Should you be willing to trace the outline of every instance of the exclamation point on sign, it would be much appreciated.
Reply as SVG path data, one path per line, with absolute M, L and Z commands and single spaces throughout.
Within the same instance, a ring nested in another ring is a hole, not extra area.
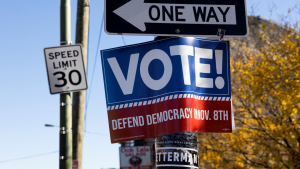
M 223 55 L 223 50 L 215 50 L 215 55 L 216 67 L 217 73 L 218 75 L 222 75 L 222 71 Z M 218 76 L 215 80 L 215 84 L 218 89 L 222 89 L 223 88 L 225 84 L 224 79 L 220 76 Z

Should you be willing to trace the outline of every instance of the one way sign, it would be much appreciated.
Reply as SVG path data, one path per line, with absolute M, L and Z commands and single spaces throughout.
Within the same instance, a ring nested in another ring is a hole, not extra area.
M 216 37 L 219 28 L 220 28 L 226 31 L 226 36 L 231 37 L 242 37 L 247 36 L 248 32 L 246 4 L 245 0 L 183 0 L 123 0 L 113 1 L 109 0 L 105 0 L 105 27 L 106 33 L 111 34 L 143 35 L 166 36 L 195 36 Z

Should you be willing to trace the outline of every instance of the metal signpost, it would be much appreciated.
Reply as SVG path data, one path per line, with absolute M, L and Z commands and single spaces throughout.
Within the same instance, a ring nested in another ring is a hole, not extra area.
M 141 35 L 164 36 L 185 36 L 196 37 L 200 36 L 209 37 L 215 37 L 218 29 L 226 30 L 226 37 L 243 37 L 247 36 L 248 32 L 246 6 L 246 0 L 188 0 L 184 1 L 180 0 L 123 0 L 117 1 L 105 0 L 105 32 L 112 35 L 122 34 L 127 35 Z
M 46 48 L 44 50 L 45 57 L 48 76 L 50 90 L 50 94 L 65 93 L 73 91 L 86 90 L 87 88 L 87 84 L 85 68 L 83 60 L 81 45 L 68 45 L 64 46 L 61 46 Z

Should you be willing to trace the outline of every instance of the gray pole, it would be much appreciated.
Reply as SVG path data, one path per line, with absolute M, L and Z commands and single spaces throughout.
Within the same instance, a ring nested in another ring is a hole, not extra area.
M 74 92 L 73 95 L 73 103 L 72 107 L 73 109 L 73 120 L 72 118 L 73 126 L 73 158 L 74 160 L 78 160 L 78 169 L 82 169 L 82 160 L 83 138 L 84 117 L 85 103 L 85 91 L 81 91 L 79 92 Z M 89 0 L 78 0 L 77 9 L 76 33 L 76 44 L 80 43 L 82 46 L 83 57 L 85 66 L 86 68 L 87 58 L 88 39 L 89 23 Z
M 71 93 L 60 94 L 60 144 L 59 148 L 60 152 L 59 159 L 60 157 L 59 164 L 59 169 L 72 169 L 72 120 Z M 60 13 L 60 28 L 61 36 L 60 34 L 61 45 L 67 45 L 71 44 L 71 23 L 70 0 L 61 0 Z

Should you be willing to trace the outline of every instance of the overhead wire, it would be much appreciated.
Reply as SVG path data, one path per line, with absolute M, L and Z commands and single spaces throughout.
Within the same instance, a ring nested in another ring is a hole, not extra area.
M 97 135 L 107 136 L 109 135 L 98 133 L 97 133 L 86 131 L 86 121 L 87 111 L 90 95 L 92 87 L 93 79 L 96 65 L 98 53 L 103 28 L 104 18 L 104 12 L 103 15 L 101 25 L 98 42 L 97 51 L 96 53 L 94 65 L 92 75 L 91 84 L 89 92 L 86 92 L 87 101 L 86 104 L 85 108 L 84 125 L 85 123 L 84 132 L 87 133 Z M 20 160 L 37 157 L 46 155 L 51 154 L 57 153 L 60 151 L 55 151 L 51 152 L 40 154 L 29 156 L 12 159 L 1 161 L 0 162 L 0 163 L 4 163 L 14 161 Z M 89 60 L 89 45 L 88 43 L 87 58 L 87 63 L 86 73 L 88 76 L 89 70 L 88 72 Z M 124 38 L 122 36 L 123 40 L 124 44 L 125 44 Z M 89 34 L 88 32 L 88 36 L 89 38 Z M 89 24 L 90 25 L 90 21 Z M 90 28 L 90 26 L 88 27 Z
M 31 158 L 42 156 L 52 154 L 60 152 L 58 151 L 54 151 L 52 152 L 51 152 L 40 154 L 29 156 L 23 157 L 12 159 L 1 161 L 0 162 L 0 163 L 4 163 L 14 161 L 26 159 Z M 98 133 L 93 132 L 85 131 L 85 133 L 104 136 L 108 136 L 110 135 Z
M 52 152 L 51 152 L 40 154 L 29 156 L 23 157 L 12 159 L 1 161 L 0 162 L 0 163 L 4 163 L 18 160 L 26 159 L 36 157 L 42 156 L 50 154 L 58 153 L 60 151 L 54 151 Z
M 96 65 L 98 56 L 101 37 L 103 28 L 104 18 L 104 11 L 103 13 L 101 25 L 99 36 L 97 49 L 95 58 L 94 65 L 92 73 L 92 77 L 89 90 L 87 97 L 87 102 L 85 110 L 84 123 L 85 124 L 84 129 L 84 133 L 86 130 L 86 121 L 88 106 L 89 101 L 92 89 L 93 80 L 94 76 L 95 70 Z
M 124 45 L 126 46 L 125 40 L 123 35 L 121 35 Z
M 87 132 L 86 129 L 86 125 L 87 127 L 86 121 L 88 106 L 89 101 L 91 93 L 93 81 L 95 69 L 97 61 L 99 48 L 100 46 L 102 32 L 103 28 L 104 20 L 104 11 L 103 13 L 101 25 L 99 36 L 97 48 L 96 53 L 94 64 L 93 70 L 92 73 L 91 84 L 90 82 L 89 92 L 86 92 L 86 97 L 87 99 L 85 109 L 84 124 L 85 124 L 84 127 L 84 132 L 86 133 L 90 133 L 92 132 Z M 126 43 L 123 35 L 121 35 L 124 45 L 126 46 Z M 102 135 L 101 133 L 100 135 Z M 99 136 L 99 133 L 98 134 Z

